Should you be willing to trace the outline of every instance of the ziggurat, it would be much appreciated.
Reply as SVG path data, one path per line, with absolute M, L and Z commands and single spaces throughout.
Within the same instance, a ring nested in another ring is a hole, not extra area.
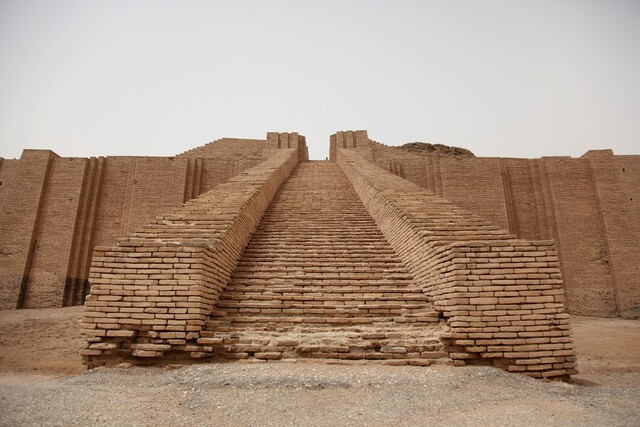
M 616 156 L 609 150 L 591 151 L 579 158 L 506 159 L 419 154 L 371 141 L 365 131 L 346 131 L 330 136 L 330 161 L 309 161 L 305 138 L 297 133 L 268 133 L 266 140 L 222 139 L 170 158 L 148 157 L 63 158 L 48 150 L 25 150 L 19 160 L 0 159 L 0 309 L 86 305 L 82 329 L 88 341 L 83 354 L 87 365 L 192 363 L 228 359 L 278 360 L 313 358 L 366 361 L 373 363 L 428 365 L 433 363 L 488 364 L 536 377 L 566 378 L 577 371 L 568 314 L 634 318 L 640 315 L 639 225 L 640 156 Z

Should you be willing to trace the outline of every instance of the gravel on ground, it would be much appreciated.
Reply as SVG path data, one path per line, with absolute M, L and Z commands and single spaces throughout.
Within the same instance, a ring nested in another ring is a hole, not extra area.
M 488 367 L 398 367 L 378 365 L 332 364 L 303 361 L 292 363 L 223 363 L 187 366 L 175 369 L 135 367 L 84 371 L 77 352 L 82 343 L 75 326 L 83 313 L 81 308 L 0 312 L 0 425 L 123 425 L 138 426 L 161 425 L 297 426 L 314 425 L 445 425 L 546 426 L 583 425 L 640 426 L 640 320 L 574 318 L 574 328 L 581 372 L 570 383 L 546 382 Z

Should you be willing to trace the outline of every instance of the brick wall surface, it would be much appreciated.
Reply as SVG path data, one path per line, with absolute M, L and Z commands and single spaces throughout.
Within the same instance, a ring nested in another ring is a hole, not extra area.
M 55 153 L 45 150 L 25 150 L 20 160 L 0 159 L 0 257 L 3 261 L 0 266 L 0 307 L 4 309 L 20 307 L 31 308 L 81 304 L 89 289 L 87 278 L 92 250 L 95 245 L 113 245 L 118 238 L 150 221 L 161 212 L 176 207 L 240 173 L 261 163 L 264 156 L 265 140 L 224 139 L 190 151 L 174 158 L 147 157 L 59 158 Z
M 441 195 L 448 199 L 457 201 L 461 200 L 465 201 L 463 207 L 485 218 L 501 228 L 509 229 L 509 223 L 500 160 L 491 158 L 476 159 L 472 158 L 451 158 L 445 157 L 440 160 L 439 164 L 441 187 Z
M 620 177 L 629 202 L 630 209 L 638 219 L 637 223 L 640 223 L 640 156 L 615 156 L 618 170 L 621 172 Z
M 461 158 L 413 154 L 369 140 L 374 164 L 448 199 L 522 238 L 531 239 L 554 239 L 560 251 L 565 288 L 567 292 L 567 307 L 570 312 L 581 315 L 640 317 L 640 303 L 637 265 L 639 265 L 640 253 L 633 241 L 640 232 L 640 205 L 638 201 L 640 166 L 640 156 L 615 156 L 608 150 L 593 152 L 580 158 L 558 157 L 546 157 L 539 159 Z
M 196 359 L 201 354 L 193 347 L 197 344 L 206 344 L 206 338 L 198 336 L 220 293 L 225 287 L 246 245 L 275 193 L 298 163 L 298 149 L 282 149 L 268 160 L 246 171 L 177 209 L 158 218 L 138 231 L 130 234 L 113 247 L 96 247 L 90 274 L 92 289 L 87 299 L 83 329 L 89 339 L 88 348 L 83 352 L 89 365 L 100 363 L 101 357 L 110 360 L 123 357 L 156 358 L 172 352 L 189 354 Z
M 19 161 L 14 159 L 5 159 L 0 157 L 0 207 L 4 205 L 4 200 L 7 193 L 7 189 L 11 187 L 11 183 L 14 179 L 17 167 Z
M 262 159 L 263 151 L 265 147 L 265 140 L 232 138 L 223 138 L 184 152 L 178 155 L 178 157 L 209 158 L 231 157 L 236 158 L 253 158 Z
M 552 241 L 526 241 L 517 239 L 487 222 L 414 184 L 383 171 L 365 160 L 352 150 L 337 148 L 337 160 L 377 224 L 418 282 L 432 298 L 435 306 L 447 319 L 450 331 L 443 336 L 451 341 L 448 350 L 452 359 L 459 364 L 488 363 L 535 377 L 566 377 L 576 372 L 576 361 L 569 324 L 569 318 L 564 309 L 564 294 L 556 249 Z
M 62 299 L 62 306 L 75 305 L 83 303 L 89 288 L 87 277 L 91 254 L 95 240 L 96 221 L 99 204 L 100 189 L 104 172 L 105 158 L 90 158 L 85 162 L 84 171 L 82 175 L 82 187 L 78 199 L 78 206 L 75 217 L 74 229 L 69 256 L 69 260 Z
M 367 135 L 367 131 L 363 130 L 359 130 L 355 131 L 340 131 L 330 136 L 330 161 L 337 161 L 337 149 L 342 148 L 355 150 L 364 158 L 371 161 L 373 158 L 372 144 Z
M 79 207 L 79 197 L 82 187 L 82 180 L 77 178 L 82 176 L 86 163 L 86 159 L 73 159 L 53 158 L 50 165 L 49 176 L 44 186 L 44 192 L 41 202 L 39 217 L 34 233 L 37 237 L 34 245 L 29 277 L 25 287 L 22 308 L 32 308 L 63 305 L 64 286 L 66 281 L 68 264 L 70 259 L 75 221 Z
M 51 163 L 56 156 L 53 152 L 46 150 L 25 150 L 20 160 L 20 164 L 16 171 L 10 184 L 5 190 L 4 203 L 0 210 L 0 251 L 2 258 L 0 265 L 0 308 L 5 309 L 22 307 L 34 250 L 36 242 L 36 230 L 41 210 L 41 201 L 45 193 L 45 186 L 49 173 Z
M 308 149 L 306 145 L 306 138 L 303 136 L 295 132 L 291 133 L 286 133 L 268 132 L 266 141 L 262 157 L 265 159 L 278 152 L 278 150 L 286 148 L 294 148 L 298 150 L 299 162 L 302 162 L 308 160 Z
M 615 296 L 616 310 L 622 317 L 630 317 L 637 316 L 640 309 L 640 256 L 640 224 L 636 221 L 637 217 L 633 211 L 633 201 L 625 187 L 624 173 L 610 150 L 600 150 L 587 152 L 583 157 L 590 166 L 597 202 L 597 208 L 600 215 L 604 241 L 608 264 L 612 277 L 612 292 Z
M 126 231 L 135 229 L 147 223 L 158 213 L 180 205 L 183 201 L 184 195 L 184 179 L 178 179 L 186 174 L 186 164 L 173 158 L 142 157 L 129 160 L 129 168 L 124 187 L 119 188 L 125 194 L 121 219 L 122 230 L 116 237 L 121 237 Z M 109 170 L 107 165 L 107 176 Z
M 570 310 L 576 314 L 609 315 L 616 313 L 616 298 L 602 222 L 598 213 L 599 209 L 591 172 L 589 165 L 574 159 L 546 159 L 542 165 L 544 193 L 548 198 L 547 210 L 551 216 L 550 220 L 551 228 L 559 247 L 565 276 L 571 278 L 565 284 Z
M 48 150 L 26 150 L 19 160 L 0 159 L 0 308 L 37 307 L 81 304 L 89 289 L 88 274 L 93 246 L 111 246 L 121 237 L 150 221 L 163 211 L 177 207 L 266 160 L 283 148 L 298 149 L 298 162 L 308 158 L 304 137 L 295 133 L 269 133 L 264 140 L 224 138 L 171 158 L 114 157 L 82 159 L 63 159 Z M 615 156 L 608 150 L 591 152 L 580 158 L 505 159 L 489 158 L 458 158 L 414 154 L 372 141 L 364 130 L 338 132 L 330 137 L 330 157 L 336 162 L 338 149 L 350 149 L 365 159 L 452 202 L 520 238 L 531 240 L 555 240 L 559 252 L 569 312 L 588 315 L 640 317 L 639 250 L 637 242 L 640 231 L 640 156 Z
M 533 160 L 515 159 L 501 159 L 502 173 L 504 185 L 509 223 L 509 229 L 516 233 L 520 237 L 529 239 L 544 238 L 552 239 L 554 235 L 550 221 L 553 217 L 549 212 L 548 201 L 542 190 L 541 167 L 540 163 Z
M 640 156 L 632 156 L 615 156 L 615 160 L 617 164 L 617 168 L 620 172 L 620 179 L 626 194 L 625 198 L 628 204 L 630 210 L 634 216 L 634 221 L 636 224 L 640 224 Z

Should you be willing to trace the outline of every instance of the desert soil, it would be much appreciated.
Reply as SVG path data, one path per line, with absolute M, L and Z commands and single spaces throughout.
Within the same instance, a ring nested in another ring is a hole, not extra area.
M 640 425 L 640 321 L 581 317 L 572 318 L 580 371 L 569 383 L 545 382 L 487 367 L 458 368 L 447 366 L 417 367 L 396 367 L 377 365 L 338 365 L 300 361 L 296 363 L 239 363 L 196 365 L 177 369 L 143 368 L 85 370 L 78 355 L 82 342 L 77 326 L 82 314 L 82 308 L 0 311 L 0 425 L 240 425 L 244 426 L 329 425 L 505 425 L 557 426 L 564 425 Z

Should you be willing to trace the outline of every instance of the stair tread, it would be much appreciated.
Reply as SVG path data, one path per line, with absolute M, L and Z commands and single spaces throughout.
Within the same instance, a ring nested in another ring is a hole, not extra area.
M 300 164 L 277 193 L 247 246 L 228 285 L 219 298 L 212 322 L 224 321 L 244 327 L 252 327 L 257 324 L 329 324 L 337 326 L 361 323 L 386 322 L 404 325 L 422 322 L 433 322 L 436 316 L 431 303 L 381 232 L 338 165 L 331 162 L 306 162 Z

